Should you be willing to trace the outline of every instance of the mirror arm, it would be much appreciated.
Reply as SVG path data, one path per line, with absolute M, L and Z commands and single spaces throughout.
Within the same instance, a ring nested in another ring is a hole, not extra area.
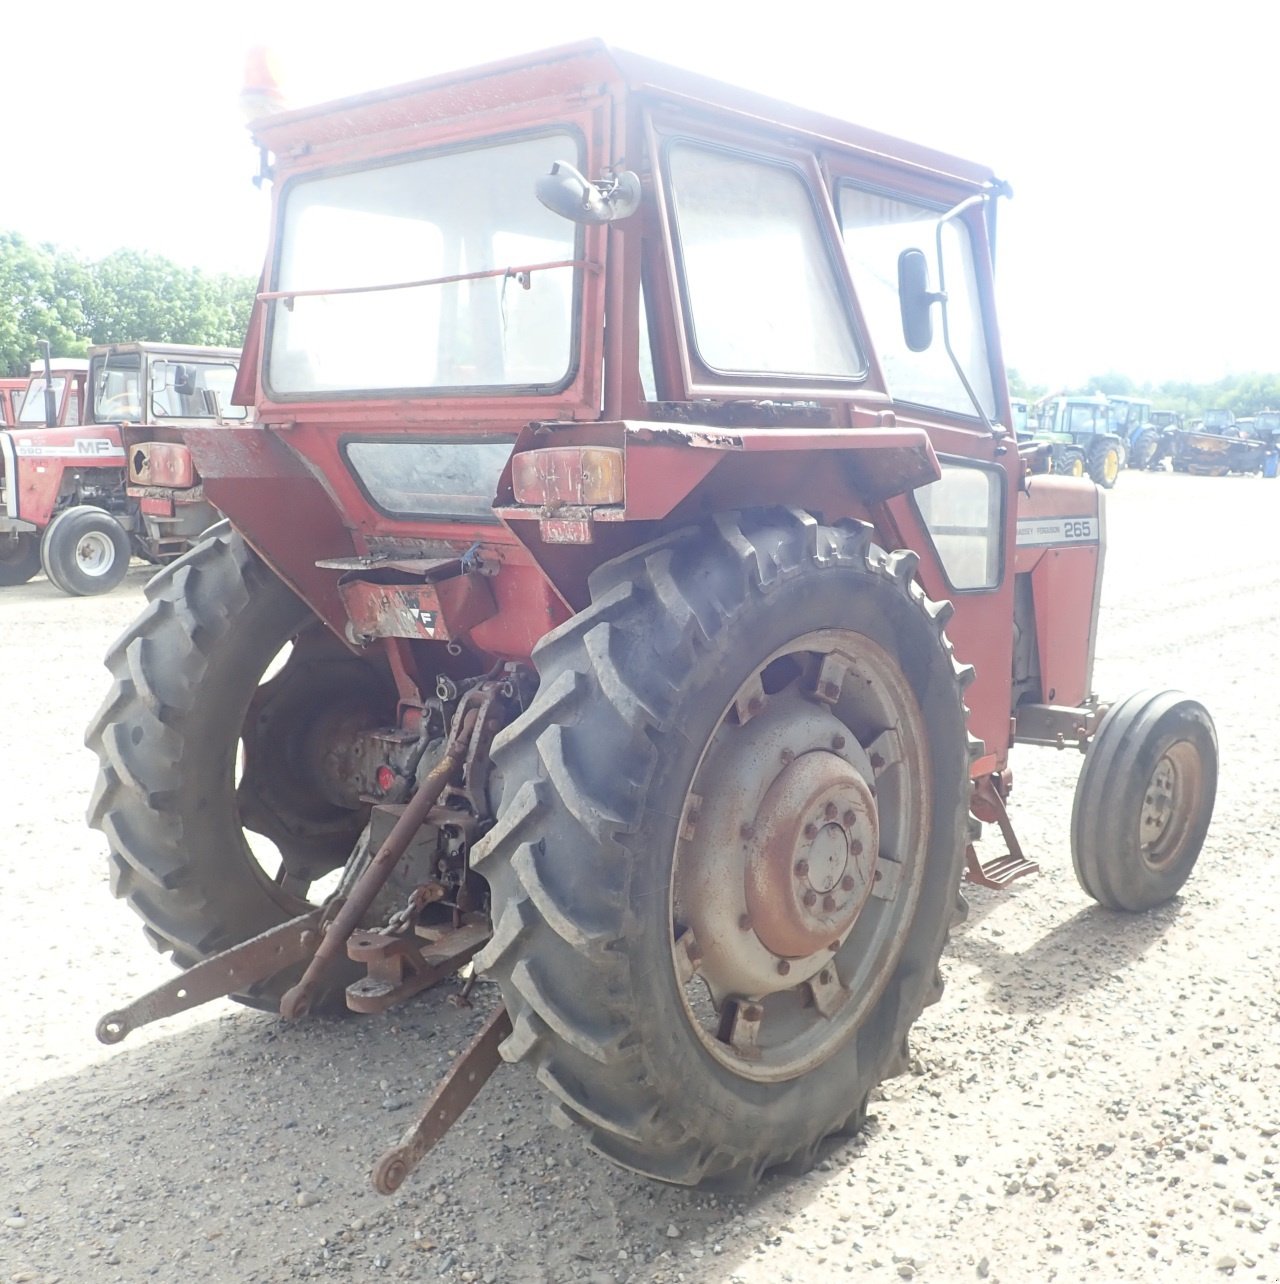
M 939 289 L 934 296 L 941 303 L 942 335 L 944 348 L 967 395 L 983 424 L 994 438 L 1006 435 L 1002 426 L 999 432 L 987 414 L 952 346 L 950 332 L 945 275 L 946 270 L 943 241 L 943 229 L 948 222 L 959 217 L 968 210 L 985 202 L 989 198 L 984 192 L 967 198 L 941 216 L 936 225 L 936 252 L 939 281 Z

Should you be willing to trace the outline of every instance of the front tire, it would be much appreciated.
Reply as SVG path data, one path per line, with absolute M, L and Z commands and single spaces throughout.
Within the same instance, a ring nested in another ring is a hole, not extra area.
M 34 533 L 23 532 L 7 536 L 0 536 L 0 587 L 18 586 L 27 582 L 41 569 L 40 551 L 38 538 Z
M 85 738 L 99 758 L 99 775 L 87 820 L 108 839 L 112 890 L 141 916 L 152 944 L 184 968 L 302 913 L 323 897 L 308 897 L 311 885 L 344 864 L 367 820 L 367 808 L 337 805 L 318 786 L 314 764 L 322 755 L 326 718 L 347 724 L 367 706 L 370 726 L 394 713 L 394 694 L 384 692 L 380 675 L 331 639 L 311 611 L 225 523 L 147 584 L 148 607 L 107 654 L 113 686 Z M 233 998 L 271 1010 L 298 974 L 295 968 Z M 322 1001 L 332 1007 L 342 996 L 339 977 Z M 288 662 L 269 671 L 286 649 Z
M 1076 446 L 1054 446 L 1053 455 L 1053 472 L 1059 475 L 1075 477 L 1079 478 L 1085 475 L 1086 469 L 1084 452 Z
M 1142 691 L 1129 696 L 1107 712 L 1087 753 L 1075 794 L 1071 825 L 1071 844 L 1076 877 L 1085 891 L 1107 908 L 1137 912 L 1162 904 L 1176 895 L 1191 874 L 1206 837 L 1216 795 L 1218 756 L 1216 732 L 1211 717 L 1202 705 L 1177 691 Z
M 502 1055 L 532 1063 L 565 1118 L 587 1129 L 593 1147 L 630 1169 L 673 1183 L 748 1183 L 776 1164 L 808 1165 L 825 1137 L 859 1126 L 870 1089 L 904 1066 L 907 1030 L 942 988 L 937 962 L 955 915 L 970 786 L 962 684 L 973 672 L 956 665 L 942 630 L 951 608 L 927 602 L 912 580 L 915 555 L 879 551 L 864 527 L 823 528 L 805 514 L 771 512 L 679 532 L 602 568 L 591 578 L 592 606 L 546 637 L 534 653 L 541 685 L 528 711 L 494 742 L 494 762 L 504 782 L 495 827 L 473 853 L 473 864 L 491 883 L 495 928 L 479 963 L 500 985 L 514 1024 Z
M 98 595 L 111 591 L 122 581 L 128 569 L 131 555 L 129 536 L 117 521 L 104 510 L 87 505 L 79 505 L 58 514 L 44 532 L 40 546 L 40 558 L 47 577 L 57 587 L 69 595 Z

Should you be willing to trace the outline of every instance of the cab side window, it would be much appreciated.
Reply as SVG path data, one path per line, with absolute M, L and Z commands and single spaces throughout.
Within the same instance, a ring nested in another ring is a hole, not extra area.
M 898 259 L 904 249 L 922 249 L 933 267 L 937 289 L 937 223 L 942 211 L 892 195 L 844 184 L 839 187 L 838 207 L 846 260 L 891 396 L 898 401 L 976 418 L 974 407 L 946 351 L 939 323 L 933 344 L 923 352 L 910 351 L 903 336 L 898 287 Z M 961 219 L 952 219 L 942 227 L 942 251 L 945 262 L 948 322 L 951 344 L 988 417 L 995 417 L 992 380 L 970 229 Z

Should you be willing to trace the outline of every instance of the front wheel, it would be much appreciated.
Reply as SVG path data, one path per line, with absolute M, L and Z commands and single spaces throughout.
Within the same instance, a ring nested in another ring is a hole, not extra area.
M 903 1066 L 907 1030 L 942 987 L 937 963 L 958 903 L 969 781 L 962 685 L 971 672 L 956 665 L 942 629 L 950 607 L 928 603 L 912 580 L 915 556 L 876 549 L 865 527 L 822 527 L 805 514 L 770 512 L 680 532 L 604 567 L 591 578 L 592 606 L 549 635 L 535 651 L 540 687 L 528 711 L 494 742 L 494 761 L 504 783 L 495 826 L 472 856 L 493 890 L 494 936 L 479 962 L 499 982 L 514 1025 L 503 1056 L 530 1062 L 566 1117 L 586 1129 L 595 1148 L 628 1168 L 668 1181 L 746 1183 L 777 1164 L 809 1164 L 824 1138 L 859 1125 L 870 1089 Z
M 1071 844 L 1076 876 L 1086 892 L 1109 909 L 1144 911 L 1171 899 L 1187 880 L 1203 846 L 1215 802 L 1218 765 L 1217 735 L 1211 717 L 1202 705 L 1177 691 L 1138 691 L 1108 711 L 1087 753 L 1076 790 L 1071 823 Z
M 103 509 L 81 504 L 60 513 L 45 530 L 40 547 L 40 558 L 47 577 L 58 588 L 69 595 L 97 595 L 111 591 L 122 581 L 128 569 L 131 553 L 129 536 L 117 521 Z
M 1069 446 L 1055 446 L 1053 453 L 1053 472 L 1059 475 L 1075 477 L 1084 477 L 1086 469 L 1084 453 L 1080 448 Z
M 41 568 L 39 543 L 36 535 L 28 532 L 0 536 L 0 586 L 4 587 L 21 585 L 29 581 Z

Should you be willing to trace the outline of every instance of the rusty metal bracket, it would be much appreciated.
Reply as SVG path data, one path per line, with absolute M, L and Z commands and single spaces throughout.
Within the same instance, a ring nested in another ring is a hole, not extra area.
M 475 1098 L 500 1061 L 499 1046 L 513 1028 L 505 1006 L 498 1006 L 425 1103 L 416 1122 L 403 1134 L 398 1145 L 381 1156 L 371 1172 L 371 1180 L 375 1190 L 382 1194 L 393 1194 L 430 1150 L 434 1148 Z
M 106 1044 L 118 1043 L 132 1031 L 157 1020 L 247 988 L 317 953 L 325 920 L 337 910 L 339 902 L 331 902 L 202 961 L 124 1007 L 103 1016 L 96 1025 L 97 1039 Z
M 475 923 L 461 926 L 445 933 L 438 940 L 421 947 L 409 937 L 380 933 L 357 933 L 347 941 L 349 959 L 368 967 L 368 975 L 346 987 L 346 1000 L 349 1010 L 362 1013 L 378 1013 L 452 975 L 482 948 L 492 934 L 487 924 Z
M 351 934 L 357 929 L 402 855 L 445 789 L 453 780 L 463 763 L 477 713 L 474 704 L 486 695 L 483 684 L 468 692 L 457 708 L 449 739 L 441 757 L 424 778 L 379 849 L 351 889 L 346 903 L 336 917 L 299 982 L 281 998 L 280 1015 L 287 1020 L 296 1020 L 308 1012 L 325 970 L 342 953 Z
M 1002 791 L 1006 786 L 1002 778 L 996 775 L 989 775 L 975 781 L 970 806 L 971 812 L 981 820 L 996 823 L 1007 846 L 1006 854 L 984 862 L 979 859 L 973 843 L 968 843 L 965 851 L 967 881 L 999 891 L 1016 879 L 1039 872 L 1039 865 L 1025 857 L 1008 815 Z
M 1015 711 L 1013 723 L 1013 737 L 1016 742 L 1064 749 L 1071 746 L 1085 753 L 1109 707 L 1095 702 L 1076 707 L 1039 704 L 1022 705 Z

